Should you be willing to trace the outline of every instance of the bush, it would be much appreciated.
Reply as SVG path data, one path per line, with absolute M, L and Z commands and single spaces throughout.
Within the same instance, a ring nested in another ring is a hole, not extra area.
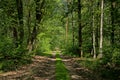
M 112 63 L 116 65 L 120 65 L 120 49 L 114 49 L 112 56 Z
M 30 54 L 26 54 L 27 52 L 27 51 L 24 47 L 20 46 L 16 48 L 14 45 L 14 43 L 12 43 L 12 40 L 8 38 L 2 38 L 4 39 L 0 41 L 0 70 L 6 71 L 11 70 L 13 70 L 20 66 L 20 65 L 25 64 L 29 62 L 30 62 L 32 56 Z
M 105 48 L 104 52 L 104 56 L 102 60 L 102 64 L 106 65 L 107 64 L 109 63 L 112 64 L 120 65 L 120 59 L 119 61 L 120 57 L 120 49 L 116 48 L 112 49 L 114 48 Z
M 64 53 L 62 54 L 65 54 L 73 56 L 79 56 L 79 50 L 77 45 L 73 46 L 71 45 L 73 44 L 70 44 L 66 46 L 64 52 L 63 50 Z
M 119 61 L 120 57 L 120 49 L 116 48 L 105 48 L 104 52 L 104 56 L 101 63 L 101 66 L 98 70 L 100 71 L 101 77 L 106 78 L 110 80 L 119 80 L 120 67 L 119 69 L 120 65 L 120 59 Z

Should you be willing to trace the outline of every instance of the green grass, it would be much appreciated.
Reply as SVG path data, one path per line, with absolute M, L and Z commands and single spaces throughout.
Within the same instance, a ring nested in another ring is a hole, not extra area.
M 70 80 L 69 74 L 68 71 L 62 61 L 62 59 L 58 56 L 60 55 L 56 55 L 57 59 L 56 57 L 56 80 Z

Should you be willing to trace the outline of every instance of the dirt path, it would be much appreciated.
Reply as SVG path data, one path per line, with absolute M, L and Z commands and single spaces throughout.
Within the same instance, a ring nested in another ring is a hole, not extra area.
M 55 59 L 53 58 L 44 57 L 40 56 L 36 56 L 35 58 L 34 56 L 33 63 L 32 64 L 25 66 L 16 71 L 9 72 L 2 74 L 0 74 L 0 80 L 55 80 L 55 74 L 54 76 L 55 72 Z
M 5 74 L 0 74 L 0 80 L 56 80 L 55 69 L 56 60 L 55 57 L 51 58 L 39 56 L 35 56 L 33 60 L 33 63 L 23 67 L 15 71 L 4 73 Z M 63 62 L 69 73 L 71 80 L 102 80 L 97 77 L 96 78 L 96 74 L 92 72 L 93 71 L 87 69 L 83 67 L 77 63 L 75 58 L 69 58 L 71 57 L 66 58 L 61 56 Z
M 68 69 L 71 80 L 104 80 L 100 78 L 97 74 L 90 70 L 77 63 L 77 60 L 80 58 L 74 58 L 66 57 L 62 57 L 62 61 L 63 61 L 67 69 Z

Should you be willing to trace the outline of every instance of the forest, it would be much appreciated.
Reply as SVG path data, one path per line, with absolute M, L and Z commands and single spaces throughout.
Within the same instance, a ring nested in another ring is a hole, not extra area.
M 120 80 L 120 0 L 0 0 L 0 80 Z

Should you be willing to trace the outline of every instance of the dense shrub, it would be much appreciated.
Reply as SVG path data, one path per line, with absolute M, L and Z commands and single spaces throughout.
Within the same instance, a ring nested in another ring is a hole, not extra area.
M 12 44 L 12 40 L 8 38 L 2 38 L 4 39 L 0 41 L 0 70 L 6 71 L 10 70 L 14 70 L 15 69 L 19 66 L 21 65 L 29 62 L 31 58 L 31 55 L 30 54 L 26 54 L 27 52 L 27 50 L 23 47 L 22 46 L 16 47 L 15 47 L 13 42 Z
M 120 49 L 114 49 L 112 56 L 112 63 L 114 63 L 116 65 L 120 65 Z

